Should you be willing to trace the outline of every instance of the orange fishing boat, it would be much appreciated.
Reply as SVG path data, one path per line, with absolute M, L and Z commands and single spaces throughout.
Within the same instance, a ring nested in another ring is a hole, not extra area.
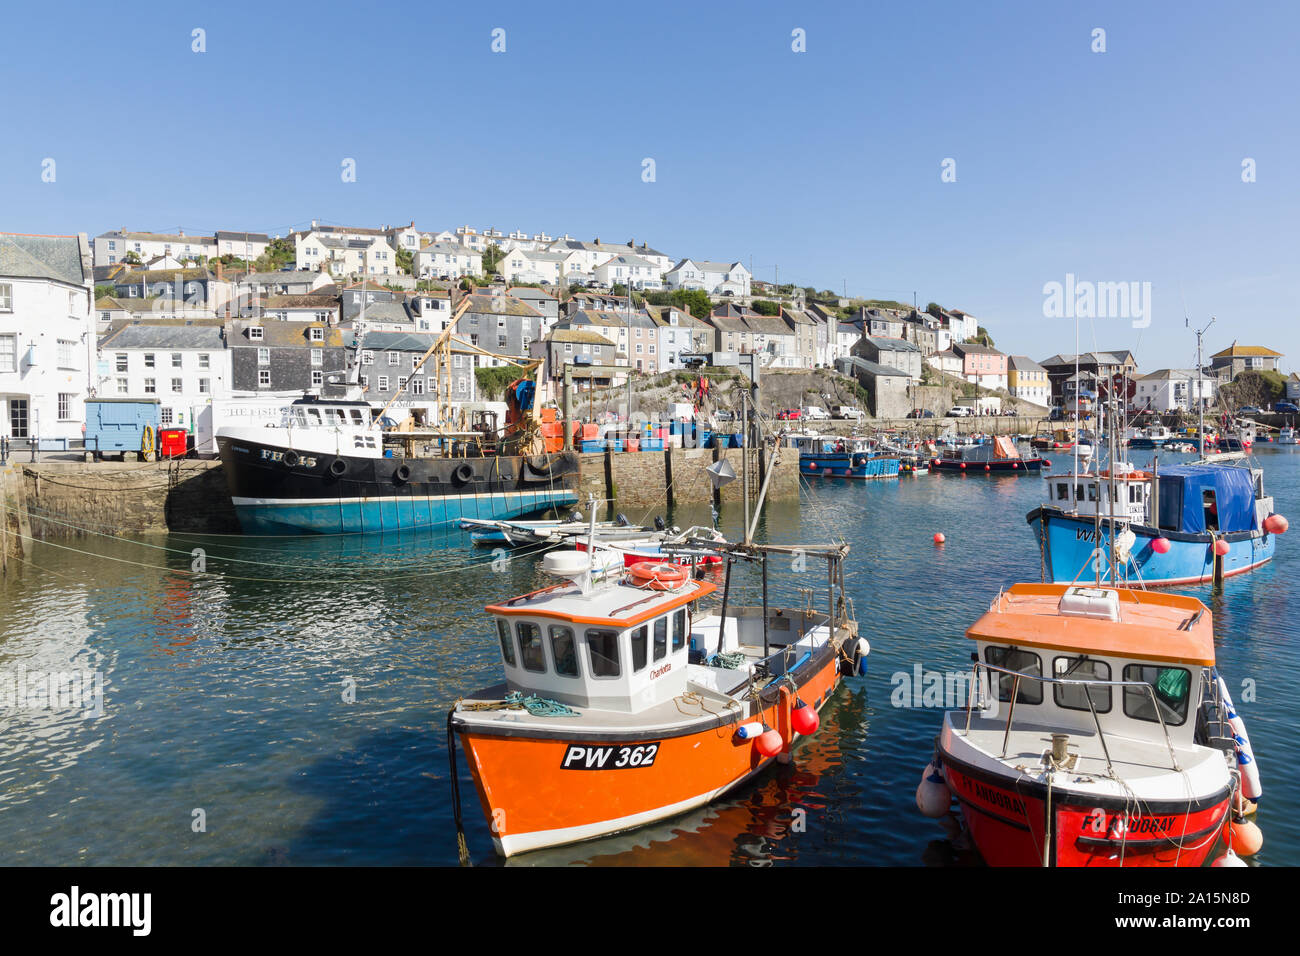
M 561 583 L 485 608 L 493 621 L 506 680 L 461 699 L 447 716 L 454 792 L 457 742 L 464 751 L 497 853 L 503 857 L 617 833 L 684 813 L 733 790 L 776 760 L 787 761 L 797 738 L 817 732 L 817 713 L 846 673 L 862 673 L 869 648 L 859 635 L 843 588 L 843 561 L 849 546 L 797 548 L 697 541 L 690 547 L 715 547 L 726 566 L 719 611 L 705 614 L 700 602 L 718 598 L 719 587 L 674 564 L 644 563 L 599 579 L 590 572 L 590 553 L 551 552 L 542 569 Z M 802 559 L 826 559 L 830 590 L 825 607 L 771 608 L 767 601 L 768 564 L 773 557 Z M 738 562 L 757 563 L 762 571 L 763 605 L 755 607 L 730 606 L 732 568 Z M 462 860 L 468 856 L 461 833 Z
M 1211 612 L 1196 598 L 1098 585 L 1017 584 L 1002 594 L 966 633 L 976 644 L 967 708 L 946 713 L 935 756 L 916 792 L 918 806 L 928 817 L 947 817 L 954 798 L 972 842 L 990 865 L 1043 866 L 1201 866 L 1223 837 L 1240 854 L 1254 853 L 1258 829 L 1243 819 L 1262 792 L 1248 736 L 1216 669 Z M 1237 864 L 1234 853 L 1217 861 Z

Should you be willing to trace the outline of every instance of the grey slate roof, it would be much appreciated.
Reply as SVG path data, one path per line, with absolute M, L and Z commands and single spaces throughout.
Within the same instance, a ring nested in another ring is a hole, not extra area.
M 207 349 L 217 351 L 224 350 L 225 344 L 221 324 L 215 323 L 200 325 L 172 325 L 130 324 L 107 334 L 98 341 L 100 348 L 128 349 L 132 348 L 181 349 Z
M 911 378 L 906 372 L 858 357 L 853 356 L 835 359 L 836 368 L 850 368 L 863 371 L 873 376 L 885 376 Z
M 218 231 L 215 235 L 216 240 L 220 241 L 222 240 L 256 242 L 270 242 L 269 235 L 251 232 L 246 233 L 242 232 Z
M 33 278 L 50 279 L 76 285 L 84 285 L 89 276 L 83 270 L 82 251 L 78 237 L 48 237 L 0 233 L 0 276 L 19 278 Z
M 864 338 L 879 350 L 908 351 L 921 352 L 919 346 L 904 339 L 880 337 L 864 336 Z
M 438 337 L 438 333 L 378 332 L 367 332 L 361 343 L 362 349 L 377 351 L 409 351 L 426 352 Z

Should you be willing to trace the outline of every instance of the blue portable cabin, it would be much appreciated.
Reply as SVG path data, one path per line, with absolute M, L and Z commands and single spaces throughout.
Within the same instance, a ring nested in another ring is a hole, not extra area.
M 160 400 L 100 398 L 92 398 L 85 401 L 86 430 L 84 447 L 98 458 L 105 454 L 142 453 L 145 445 L 145 429 L 150 429 L 149 450 L 156 449 L 158 430 L 160 426 Z
M 1159 512 L 1158 525 L 1163 530 L 1192 534 L 1244 532 L 1256 530 L 1258 526 L 1254 479 L 1250 469 L 1232 466 L 1189 464 L 1162 468 L 1158 475 Z

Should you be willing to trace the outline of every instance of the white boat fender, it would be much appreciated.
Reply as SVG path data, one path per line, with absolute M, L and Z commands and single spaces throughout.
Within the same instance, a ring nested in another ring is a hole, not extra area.
M 1262 786 L 1258 767 L 1243 719 L 1237 712 L 1222 676 L 1216 674 L 1216 680 L 1226 713 L 1226 718 L 1232 730 L 1236 745 L 1236 757 L 1241 776 L 1243 795 L 1253 802 L 1258 801 L 1262 795 Z
M 921 813 L 928 818 L 937 819 L 946 815 L 951 804 L 952 795 L 937 766 L 932 760 L 925 768 L 915 794 L 916 804 Z
M 845 676 L 862 676 L 867 673 L 868 659 L 870 648 L 868 641 L 863 638 L 859 638 L 851 643 L 846 643 L 843 647 L 844 661 L 840 672 Z
M 762 722 L 752 722 L 739 726 L 736 730 L 735 734 L 738 739 L 746 740 L 753 739 L 759 736 L 765 731 Z
M 1247 867 L 1248 865 L 1229 848 L 1226 853 L 1213 860 L 1212 867 Z

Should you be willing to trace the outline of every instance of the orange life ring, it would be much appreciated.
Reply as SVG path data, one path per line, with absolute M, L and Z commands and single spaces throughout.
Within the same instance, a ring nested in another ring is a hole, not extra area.
M 635 585 L 655 590 L 672 590 L 686 582 L 690 575 L 685 567 L 668 562 L 638 562 L 630 567 L 630 573 Z

